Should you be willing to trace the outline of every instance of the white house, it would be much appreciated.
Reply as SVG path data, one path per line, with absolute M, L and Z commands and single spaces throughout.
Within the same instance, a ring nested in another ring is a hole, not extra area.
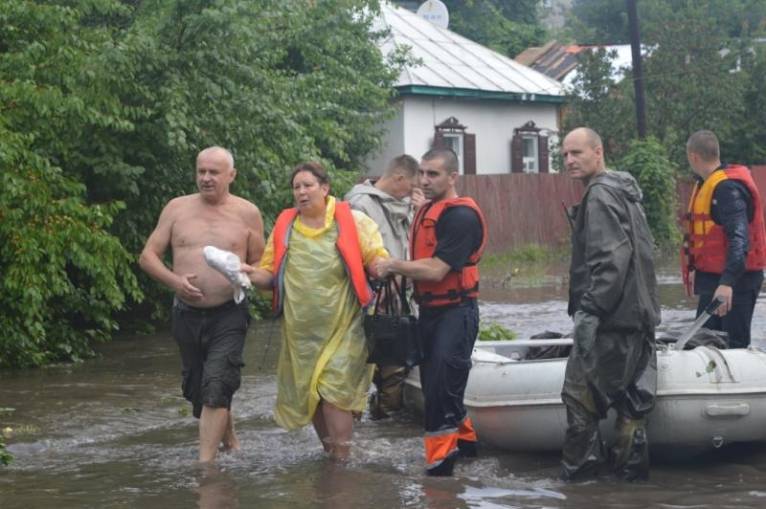
M 378 29 L 386 29 L 391 32 L 381 44 L 381 51 L 385 54 L 406 47 L 416 62 L 403 70 L 395 86 L 398 92 L 396 116 L 387 123 L 383 148 L 368 160 L 367 165 L 371 174 L 379 173 L 391 158 L 405 152 L 417 158 L 434 145 L 444 144 L 456 151 L 461 163 L 461 172 L 467 174 L 500 174 L 514 172 L 549 172 L 549 139 L 558 132 L 559 109 L 564 100 L 564 91 L 560 83 L 530 68 L 462 36 L 437 26 L 405 9 L 382 3 Z

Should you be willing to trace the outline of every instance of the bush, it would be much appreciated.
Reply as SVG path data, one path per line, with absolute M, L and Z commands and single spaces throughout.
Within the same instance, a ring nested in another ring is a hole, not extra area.
M 3 275 L 0 290 L 0 368 L 34 366 L 58 360 L 76 360 L 91 354 L 90 340 L 106 340 L 117 327 L 111 312 L 124 306 L 126 297 L 140 298 L 140 292 L 130 266 L 132 258 L 121 246 L 118 239 L 106 232 L 113 218 L 121 207 L 119 203 L 89 206 L 84 203 L 84 187 L 63 176 L 60 171 L 30 151 L 22 138 L 2 130 L 0 125 L 0 170 L 3 175 L 3 185 L 0 189 L 0 271 Z
M 658 246 L 662 248 L 668 248 L 674 246 L 678 241 L 676 185 L 674 177 L 676 170 L 668 158 L 665 149 L 652 137 L 645 140 L 636 140 L 631 143 L 627 153 L 620 163 L 619 169 L 630 172 L 636 179 L 643 192 L 643 204 L 649 225 Z
M 517 333 L 497 323 L 493 322 L 485 326 L 481 326 L 479 331 L 478 338 L 481 341 L 515 340 L 517 336 Z
M 322 161 L 333 175 L 333 191 L 340 195 L 356 177 L 366 155 L 378 146 L 385 118 L 394 111 L 391 100 L 398 67 L 385 62 L 370 31 L 377 7 L 376 0 L 326 0 L 320 3 L 297 0 L 245 0 L 141 2 L 113 0 L 0 1 L 0 163 L 3 181 L 0 191 L 0 367 L 34 366 L 58 360 L 76 360 L 90 354 L 92 340 L 108 340 L 117 328 L 117 311 L 127 308 L 122 323 L 159 317 L 169 300 L 167 291 L 137 272 L 133 262 L 168 199 L 194 191 L 194 161 L 197 151 L 213 144 L 231 148 L 239 174 L 233 192 L 255 202 L 262 211 L 268 229 L 279 211 L 293 202 L 287 179 L 292 165 L 310 159 Z M 138 280 L 145 291 L 144 308 L 134 306 L 142 297 Z

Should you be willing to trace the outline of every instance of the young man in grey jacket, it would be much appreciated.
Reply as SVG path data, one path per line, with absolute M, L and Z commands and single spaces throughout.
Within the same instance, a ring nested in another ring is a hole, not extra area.
M 422 192 L 417 186 L 419 163 L 411 156 L 405 154 L 396 157 L 390 161 L 382 176 L 376 181 L 367 180 L 354 186 L 344 197 L 353 209 L 362 211 L 377 223 L 386 249 L 393 258 L 408 260 L 409 256 L 408 233 L 414 210 L 426 200 Z M 373 418 L 385 418 L 388 412 L 395 411 L 401 407 L 402 385 L 407 372 L 403 366 L 377 366 L 374 379 L 377 391 L 371 402 L 370 409 Z

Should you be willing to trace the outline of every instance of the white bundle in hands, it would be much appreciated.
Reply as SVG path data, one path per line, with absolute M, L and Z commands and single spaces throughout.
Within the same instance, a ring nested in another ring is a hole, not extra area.
M 244 299 L 245 295 L 244 290 L 252 287 L 251 282 L 247 275 L 240 270 L 241 264 L 239 256 L 234 253 L 208 245 L 203 248 L 203 255 L 208 265 L 223 274 L 226 278 L 234 287 L 234 299 L 236 303 L 240 303 Z

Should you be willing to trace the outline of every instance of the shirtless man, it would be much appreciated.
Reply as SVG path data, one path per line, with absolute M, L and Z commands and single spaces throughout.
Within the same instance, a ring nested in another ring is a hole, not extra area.
M 262 218 L 257 207 L 250 202 L 229 193 L 229 188 L 236 175 L 232 154 L 222 147 L 208 147 L 198 154 L 196 164 L 197 193 L 172 199 L 162 211 L 157 226 L 148 239 L 139 259 L 140 267 L 154 279 L 175 291 L 172 315 L 172 332 L 180 350 L 183 367 L 182 389 L 185 398 L 192 403 L 194 416 L 199 418 L 199 462 L 209 462 L 215 459 L 219 444 L 226 450 L 239 448 L 231 412 L 231 400 L 240 383 L 244 341 L 250 319 L 246 299 L 237 305 L 233 299 L 233 288 L 224 276 L 207 265 L 203 257 L 203 246 L 210 245 L 236 253 L 246 264 L 257 265 L 264 247 Z M 164 264 L 163 257 L 169 246 L 172 250 L 172 270 Z

